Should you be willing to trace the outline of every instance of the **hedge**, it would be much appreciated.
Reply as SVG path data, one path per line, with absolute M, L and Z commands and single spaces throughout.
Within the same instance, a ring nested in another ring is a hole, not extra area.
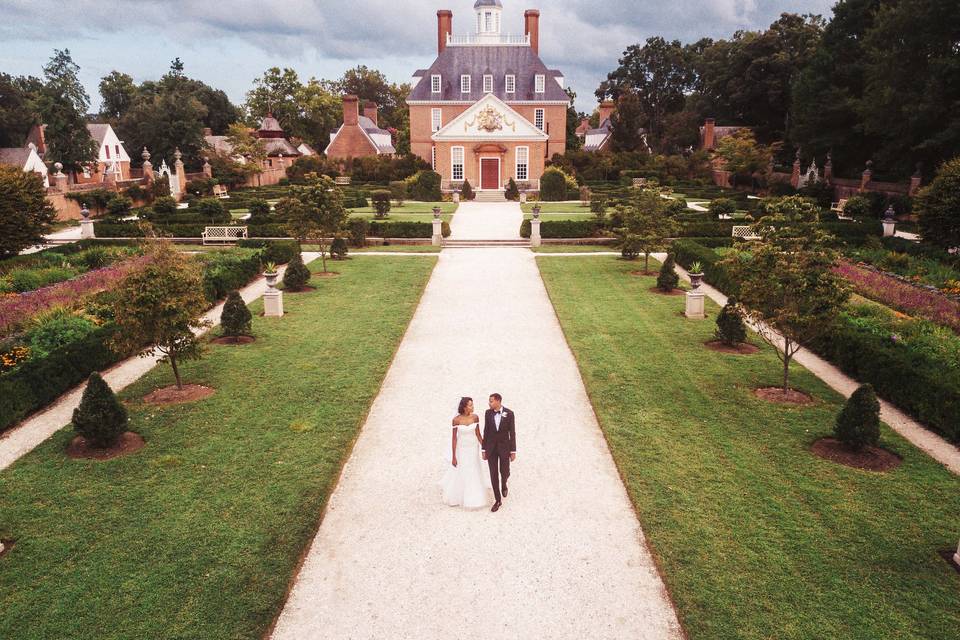
M 264 239 L 243 239 L 238 242 L 238 247 L 242 248 L 261 249 L 261 259 L 263 263 L 272 262 L 276 264 L 285 264 L 291 261 L 300 251 L 298 243 L 294 240 L 265 240 Z
M 396 238 L 432 238 L 432 223 L 385 221 L 371 221 L 368 235 L 375 237 Z M 131 238 L 140 237 L 144 234 L 136 224 L 125 224 L 95 223 L 95 232 L 98 237 L 121 238 Z M 174 238 L 201 238 L 206 225 L 175 224 L 171 225 L 153 225 L 158 232 Z M 236 225 L 247 226 L 249 238 L 289 238 L 285 225 L 274 223 L 254 225 Z M 451 234 L 448 222 L 443 222 L 442 231 L 445 238 Z
M 861 382 L 873 384 L 878 394 L 953 442 L 960 443 L 960 372 L 945 370 L 942 364 L 934 362 L 921 353 L 842 320 L 835 330 L 810 345 L 813 350 L 836 365 L 847 374 Z
M 680 239 L 673 242 L 671 250 L 675 257 L 676 262 L 687 269 L 695 262 L 699 261 L 703 268 L 705 281 L 729 296 L 737 296 L 739 292 L 739 284 L 730 275 L 727 269 L 718 263 L 723 259 L 714 250 L 688 239 Z
M 724 221 L 710 221 L 706 222 L 686 222 L 681 224 L 681 229 L 680 236 L 685 237 L 721 237 L 732 238 L 733 226 L 742 226 L 737 223 Z
M 47 357 L 26 362 L 14 371 L 0 376 L 0 432 L 9 428 L 32 413 L 46 407 L 68 390 L 81 383 L 94 371 L 102 371 L 125 357 L 110 350 L 106 345 L 116 328 L 104 326 L 80 340 L 53 351 Z
M 603 224 L 595 220 L 559 220 L 557 221 L 541 221 L 541 237 L 553 239 L 589 238 L 599 236 L 604 228 Z M 528 239 L 531 235 L 531 220 L 524 220 L 521 226 L 520 236 Z
M 259 274 L 261 269 L 261 252 L 257 251 L 246 255 L 238 255 L 231 253 L 217 253 L 205 254 L 199 257 L 205 264 L 203 275 L 204 292 L 207 299 L 211 303 L 225 298 L 231 291 L 239 289 L 244 286 Z
M 409 239 L 432 238 L 433 228 L 432 223 L 417 222 L 371 221 L 368 235 L 372 237 L 389 238 L 405 238 Z M 443 237 L 449 237 L 451 230 L 449 225 L 445 220 L 442 224 L 442 233 Z

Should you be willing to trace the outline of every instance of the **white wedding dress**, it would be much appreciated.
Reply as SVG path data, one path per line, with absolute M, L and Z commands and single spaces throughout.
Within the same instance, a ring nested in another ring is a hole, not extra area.
M 477 424 L 457 426 L 457 467 L 452 466 L 449 452 L 446 461 L 447 468 L 441 483 L 443 502 L 450 506 L 460 506 L 470 509 L 485 507 L 489 503 L 487 482 L 480 454 L 480 447 L 475 431 Z

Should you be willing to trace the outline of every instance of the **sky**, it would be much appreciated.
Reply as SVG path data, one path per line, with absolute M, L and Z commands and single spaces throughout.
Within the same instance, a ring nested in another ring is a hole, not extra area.
M 216 2 L 171 0 L 75 0 L 54 5 L 36 0 L 0 0 L 0 73 L 40 76 L 54 49 L 70 49 L 95 111 L 100 101 L 97 88 L 100 78 L 114 70 L 129 74 L 138 82 L 160 78 L 177 56 L 185 63 L 185 74 L 225 91 L 234 103 L 241 104 L 255 79 L 271 66 L 294 68 L 303 79 L 339 78 L 346 69 L 362 64 L 381 71 L 393 82 L 408 82 L 415 70 L 428 67 L 436 55 L 436 10 L 449 8 L 454 14 L 454 34 L 474 31 L 473 0 L 351 0 L 345 3 L 328 0 L 241 0 Z M 783 12 L 829 14 L 835 0 L 648 0 L 618 1 L 580 0 L 504 0 L 503 33 L 523 33 L 523 10 L 533 8 L 541 10 L 540 54 L 548 67 L 561 70 L 578 95 L 577 109 L 592 112 L 596 102 L 593 93 L 627 47 L 655 34 L 689 43 L 702 37 L 727 38 L 740 29 L 764 29 Z

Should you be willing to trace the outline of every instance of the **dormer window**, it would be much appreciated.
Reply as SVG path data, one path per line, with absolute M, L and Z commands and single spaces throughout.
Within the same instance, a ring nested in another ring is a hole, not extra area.
M 545 75 L 541 74 L 537 74 L 535 77 L 535 93 L 545 93 Z
M 494 89 L 494 84 L 493 75 L 484 75 L 483 80 L 483 89 L 484 93 L 492 93 Z
M 441 75 L 436 74 L 431 76 L 431 89 L 432 93 L 441 93 Z
M 516 79 L 515 75 L 511 74 L 505 76 L 505 89 L 506 93 L 510 94 L 514 94 L 516 90 Z
M 461 93 L 471 93 L 471 75 L 461 75 Z

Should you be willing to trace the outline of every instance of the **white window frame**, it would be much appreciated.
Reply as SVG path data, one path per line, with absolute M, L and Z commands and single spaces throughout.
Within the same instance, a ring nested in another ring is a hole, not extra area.
M 509 74 L 505 76 L 505 92 L 508 94 L 515 94 L 516 90 L 516 76 L 513 74 Z
M 485 74 L 483 77 L 483 93 L 493 93 L 494 89 L 494 76 L 490 74 Z
M 451 181 L 458 182 L 465 180 L 465 148 L 461 146 L 455 146 L 451 148 Z M 459 177 L 458 174 L 458 167 L 459 169 Z M 458 154 L 459 156 L 459 163 L 458 160 Z
M 436 158 L 437 160 L 436 146 L 432 146 L 431 157 L 431 166 L 434 171 L 436 170 Z
M 493 32 L 494 26 L 493 16 L 493 12 L 487 11 L 484 15 L 484 30 L 487 34 Z
M 442 108 L 431 108 L 431 127 L 433 132 L 439 131 L 442 127 Z
M 542 94 L 540 93 L 545 93 L 545 74 L 537 74 L 535 77 L 535 93 Z
M 515 151 L 515 179 L 518 181 L 527 181 L 529 178 L 529 159 L 530 155 L 528 146 L 518 146 Z M 521 162 L 521 154 L 523 157 L 523 162 Z
M 471 93 L 472 83 L 472 76 L 465 74 L 461 76 L 460 81 L 461 87 L 461 93 Z
M 441 75 L 437 74 L 433 74 L 431 77 L 431 93 L 440 93 L 442 89 L 442 79 Z
M 537 108 L 535 111 L 535 125 L 538 130 L 544 131 L 545 127 L 545 109 L 541 108 Z

